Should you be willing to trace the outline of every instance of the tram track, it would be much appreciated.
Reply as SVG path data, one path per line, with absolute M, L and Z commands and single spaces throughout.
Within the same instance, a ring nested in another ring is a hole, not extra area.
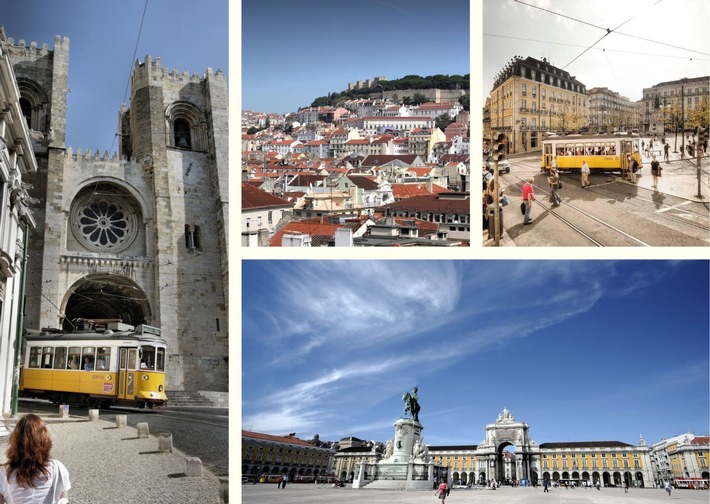
M 625 199 L 624 203 L 633 207 L 635 212 L 644 214 L 670 222 L 692 227 L 706 231 L 710 231 L 710 215 L 682 208 L 678 205 L 662 203 L 646 197 L 634 195 L 632 199 Z M 572 210 L 623 237 L 634 245 L 648 247 L 652 246 L 641 239 L 586 211 L 568 202 L 563 201 L 564 207 Z M 552 210 L 551 206 L 541 202 L 541 198 L 537 198 L 536 204 L 597 247 L 607 246 L 569 219 Z M 585 191 L 604 198 L 618 199 L 619 193 L 598 189 L 603 185 L 596 184 L 590 188 L 585 189 Z M 526 179 L 508 172 L 505 177 L 500 177 L 509 185 L 516 187 L 519 193 Z M 524 168 L 539 169 L 539 164 L 520 161 L 517 163 Z M 551 192 L 538 185 L 536 193 L 550 197 Z M 637 200 L 654 205 L 657 209 L 651 210 L 633 201 Z M 671 197 L 683 200 L 685 205 L 696 201 L 676 196 Z M 569 184 L 570 180 L 562 174 L 561 180 Z M 511 178 L 517 180 L 520 184 L 508 182 Z M 709 204 L 704 203 L 703 207 L 707 209 Z M 696 222 L 691 219 L 699 219 L 703 222 Z M 687 217 L 678 216 L 674 214 L 681 214 Z
M 620 235 L 637 245 L 647 247 L 651 247 L 651 245 L 605 221 L 573 205 L 562 201 L 565 207 L 573 210 L 587 218 Z M 570 220 L 561 215 L 557 212 L 553 211 L 551 206 L 541 202 L 539 198 L 536 198 L 537 205 L 549 213 L 549 215 L 553 216 L 597 247 L 606 247 L 606 244 L 598 240 L 575 224 Z M 538 188 L 538 192 L 550 197 L 551 192 Z M 523 182 L 525 180 L 516 176 L 512 176 Z

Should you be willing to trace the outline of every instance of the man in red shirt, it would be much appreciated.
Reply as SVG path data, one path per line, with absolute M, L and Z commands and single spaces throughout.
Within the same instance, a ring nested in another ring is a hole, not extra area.
M 530 215 L 531 211 L 532 203 L 535 199 L 533 186 L 534 178 L 530 177 L 527 182 L 523 185 L 522 192 L 523 199 L 526 205 L 523 224 L 527 225 L 533 223 Z

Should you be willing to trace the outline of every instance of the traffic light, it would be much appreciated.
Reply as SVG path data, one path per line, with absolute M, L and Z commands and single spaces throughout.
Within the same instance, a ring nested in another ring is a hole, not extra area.
M 491 154 L 493 161 L 499 162 L 504 160 L 506 158 L 505 149 L 506 136 L 503 132 L 498 132 L 493 134 L 493 146 Z

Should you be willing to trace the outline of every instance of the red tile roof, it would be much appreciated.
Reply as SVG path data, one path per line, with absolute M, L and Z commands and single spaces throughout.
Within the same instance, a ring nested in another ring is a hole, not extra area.
M 368 155 L 360 165 L 364 167 L 381 166 L 395 160 L 399 160 L 406 164 L 410 165 L 416 160 L 417 156 L 416 154 L 409 154 L 405 155 Z
M 285 233 L 300 233 L 308 235 L 312 237 L 316 235 L 325 235 L 334 237 L 337 229 L 344 227 L 340 224 L 323 223 L 318 219 L 311 219 L 304 221 L 294 221 L 289 223 L 276 233 L 270 240 L 270 246 L 278 247 L 282 246 L 282 238 Z
M 356 187 L 368 190 L 376 190 L 379 184 L 374 180 L 368 177 L 359 175 L 355 175 L 347 177 Z
M 252 431 L 242 430 L 242 438 L 250 438 L 268 441 L 278 442 L 309 447 L 315 446 L 308 442 L 291 435 L 283 436 L 279 436 L 260 433 L 254 432 Z
M 285 200 L 255 187 L 247 182 L 242 182 L 242 210 L 248 210 L 264 208 L 287 207 L 292 207 L 293 205 Z
M 392 192 L 395 199 L 400 199 L 409 198 L 417 196 L 432 196 L 439 193 L 447 192 L 447 189 L 436 184 L 432 184 L 432 192 L 427 191 L 427 183 L 419 183 L 415 184 L 392 184 Z
M 433 196 L 417 196 L 403 199 L 381 207 L 383 209 L 388 209 L 392 212 L 421 212 L 444 213 L 453 213 L 470 215 L 470 201 L 467 199 L 456 200 L 444 199 L 431 195 Z
M 408 171 L 411 171 L 415 173 L 418 177 L 422 177 L 430 174 L 432 170 L 432 167 L 413 167 L 408 169 Z

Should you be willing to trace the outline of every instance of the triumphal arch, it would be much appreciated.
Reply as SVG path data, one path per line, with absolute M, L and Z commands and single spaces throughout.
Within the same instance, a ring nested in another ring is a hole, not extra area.
M 502 481 L 508 479 L 506 473 L 511 473 L 510 469 L 506 470 L 506 465 L 510 464 L 506 459 L 505 448 L 512 446 L 515 453 L 515 479 L 536 481 L 539 476 L 537 472 L 539 465 L 533 463 L 533 458 L 537 459 L 539 455 L 539 447 L 529 437 L 529 425 L 523 422 L 516 421 L 510 411 L 505 407 L 494 423 L 486 425 L 486 436 L 484 441 L 477 446 L 476 456 L 480 473 L 478 479 Z

